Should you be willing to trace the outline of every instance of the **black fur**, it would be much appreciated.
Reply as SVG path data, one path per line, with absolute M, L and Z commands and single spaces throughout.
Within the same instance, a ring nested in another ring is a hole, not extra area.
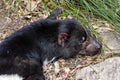
M 68 58 L 75 56 L 83 47 L 82 46 L 83 41 L 86 40 L 88 36 L 84 28 L 74 19 L 56 20 L 56 17 L 59 16 L 61 10 L 58 8 L 56 8 L 51 14 L 48 18 L 41 20 L 36 21 L 30 24 L 15 32 L 8 37 L 3 41 L 0 44 L 0 75 L 3 74 L 17 74 L 25 78 L 23 79 L 26 80 L 44 80 L 43 69 L 42 71 L 43 62 L 46 58 L 50 61 L 53 57 L 57 57 Z M 67 35 L 63 36 L 59 34 L 64 33 Z M 59 38 L 59 35 L 63 37 Z M 62 43 L 64 43 L 63 47 L 62 44 Z M 60 44 L 57 42 L 61 42 Z M 84 37 L 84 40 L 83 39 Z

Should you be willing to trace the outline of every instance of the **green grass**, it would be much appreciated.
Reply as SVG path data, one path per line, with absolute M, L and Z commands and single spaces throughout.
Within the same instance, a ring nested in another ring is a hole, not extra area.
M 29 10 L 28 12 L 26 9 L 27 13 L 32 14 L 37 13 L 42 14 L 41 12 L 43 9 L 49 11 L 50 11 L 57 6 L 61 7 L 63 10 L 62 18 L 63 17 L 69 15 L 71 15 L 78 19 L 81 23 L 82 24 L 87 26 L 91 26 L 90 25 L 89 23 L 93 20 L 91 19 L 99 19 L 107 21 L 108 23 L 112 25 L 111 28 L 116 31 L 120 32 L 120 0 L 53 0 L 55 1 L 49 0 L 35 0 L 39 2 L 39 5 L 35 8 L 42 8 L 42 10 L 40 11 Z M 3 0 L 6 5 L 7 8 L 9 12 L 13 12 L 13 11 L 18 13 L 19 14 L 23 16 L 24 14 L 25 16 L 25 9 L 26 7 L 24 6 L 28 4 L 24 4 L 20 1 L 22 0 Z M 34 1 L 32 0 L 25 0 L 28 1 Z
M 114 0 L 65 0 L 65 5 L 66 3 L 65 7 L 66 7 L 70 10 L 67 10 L 68 14 L 70 12 L 71 15 L 73 15 L 79 19 L 80 19 L 83 24 L 86 24 L 90 22 L 92 18 L 98 18 L 108 21 L 112 26 L 110 27 L 116 31 L 120 32 L 120 1 Z
M 46 10 L 51 10 L 55 7 L 58 6 L 62 8 L 64 10 L 62 16 L 72 15 L 73 16 L 79 20 L 80 20 L 82 24 L 87 25 L 89 25 L 89 21 L 90 22 L 92 18 L 98 18 L 103 19 L 107 21 L 111 24 L 113 25 L 112 28 L 113 29 L 117 31 L 120 31 L 120 4 L 120 0 L 53 0 L 55 1 L 49 0 L 43 0 L 46 2 L 42 2 L 41 0 L 41 4 L 37 7 L 40 7 Z M 17 12 L 22 14 L 23 16 L 24 14 L 24 10 L 25 8 L 21 1 L 22 0 L 3 0 L 6 5 L 8 10 L 11 11 Z M 33 12 L 34 14 L 34 11 L 28 11 L 31 13 Z M 27 1 L 31 1 L 33 0 L 29 0 Z

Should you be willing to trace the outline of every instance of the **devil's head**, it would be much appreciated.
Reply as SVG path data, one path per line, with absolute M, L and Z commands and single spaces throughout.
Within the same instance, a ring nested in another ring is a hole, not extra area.
M 94 55 L 101 51 L 101 47 L 102 47 L 100 43 L 97 40 L 94 34 L 91 33 L 90 30 L 85 27 L 84 27 L 77 22 L 74 18 L 70 17 L 69 17 L 65 20 L 63 20 L 64 24 L 60 26 L 59 31 L 58 40 L 58 44 L 62 46 L 63 47 L 63 51 L 62 49 L 61 52 L 66 58 L 66 56 L 68 57 L 72 57 L 74 55 L 78 54 L 90 56 Z

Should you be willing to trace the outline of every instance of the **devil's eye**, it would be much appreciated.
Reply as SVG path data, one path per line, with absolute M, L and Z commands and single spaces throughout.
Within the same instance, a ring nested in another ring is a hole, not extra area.
M 85 41 L 85 37 L 82 37 L 82 41 Z
M 83 42 L 87 39 L 83 36 L 80 41 L 81 44 Z

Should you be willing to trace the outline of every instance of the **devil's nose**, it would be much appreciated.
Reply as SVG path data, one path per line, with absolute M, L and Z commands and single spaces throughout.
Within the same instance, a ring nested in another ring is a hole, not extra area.
M 101 51 L 101 46 L 102 48 L 101 44 L 98 43 L 98 42 L 94 42 L 90 44 L 86 47 L 86 51 L 90 54 L 93 55 L 91 54 L 96 54 Z
M 92 43 L 95 45 L 96 49 L 101 49 L 101 47 L 102 47 L 100 43 L 96 42 Z

